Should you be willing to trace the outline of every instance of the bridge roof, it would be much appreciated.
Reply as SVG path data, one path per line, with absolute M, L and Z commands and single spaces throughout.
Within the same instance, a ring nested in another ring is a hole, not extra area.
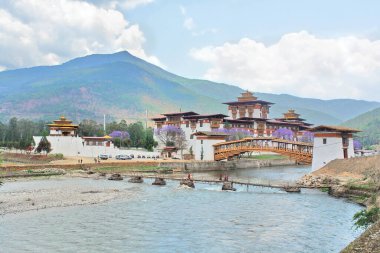
M 312 147 L 313 145 L 312 143 L 302 142 L 293 141 L 281 139 L 273 137 L 249 137 L 239 140 L 218 143 L 217 143 L 212 146 L 219 146 L 228 144 L 239 143 L 247 141 L 256 140 L 269 141 L 283 143 L 298 145 L 303 146 L 307 146 Z
M 346 127 L 340 126 L 331 126 L 321 125 L 310 129 L 309 131 L 314 132 L 337 132 L 350 133 L 354 133 L 361 132 L 360 130 Z

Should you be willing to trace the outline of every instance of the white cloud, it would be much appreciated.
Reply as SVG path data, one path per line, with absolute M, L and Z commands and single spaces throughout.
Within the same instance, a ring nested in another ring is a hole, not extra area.
M 195 27 L 196 26 L 194 21 L 193 18 L 187 15 L 187 10 L 184 6 L 180 5 L 180 10 L 181 14 L 183 17 L 184 18 L 183 25 L 184 28 L 190 31 L 194 29 Z
M 195 25 L 194 20 L 190 17 L 189 17 L 185 19 L 183 25 L 187 30 L 191 30 L 194 29 Z
M 346 97 L 351 98 L 371 99 L 380 101 L 380 40 L 375 41 L 351 36 L 329 39 L 316 37 L 307 32 L 303 32 L 285 34 L 274 45 L 267 45 L 245 37 L 236 43 L 226 43 L 220 46 L 210 46 L 199 49 L 191 49 L 190 54 L 193 58 L 210 64 L 211 66 L 206 72 L 204 77 L 211 80 L 236 84 L 243 88 L 263 92 L 286 93 L 302 96 L 315 97 L 325 99 Z
M 126 9 L 133 9 L 137 7 L 137 6 L 144 5 L 148 4 L 153 2 L 155 0 L 125 0 L 127 1 L 123 1 L 119 4 Z
M 129 10 L 137 8 L 135 7 L 146 5 L 150 3 L 154 2 L 154 0 L 81 0 L 87 2 L 92 3 L 98 6 L 105 8 L 109 8 L 114 9 L 118 7 L 121 7 L 122 9 Z
M 0 9 L 0 56 L 0 66 L 6 69 L 39 65 L 48 65 L 57 64 L 72 58 L 94 53 L 112 53 L 117 51 L 126 50 L 141 58 L 160 65 L 160 61 L 156 57 L 147 55 L 143 48 L 145 37 L 137 24 L 129 24 L 122 13 L 115 9 L 98 6 L 84 1 L 70 0 L 50 0 L 42 1 L 20 0 L 8 1 L 3 3 Z
M 185 16 L 187 11 L 186 12 L 186 8 L 184 6 L 180 5 L 180 11 L 183 16 Z

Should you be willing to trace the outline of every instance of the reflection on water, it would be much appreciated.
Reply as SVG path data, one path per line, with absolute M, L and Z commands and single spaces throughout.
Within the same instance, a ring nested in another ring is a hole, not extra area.
M 175 252 L 337 252 L 357 236 L 359 232 L 351 230 L 353 214 L 361 208 L 341 199 L 336 199 L 315 190 L 305 190 L 300 194 L 290 194 L 274 189 L 251 187 L 247 191 L 245 187 L 237 186 L 237 192 L 221 192 L 221 184 L 196 184 L 196 189 L 179 188 L 177 181 L 169 181 L 166 187 L 150 186 L 151 180 L 146 180 L 144 184 L 132 184 L 125 182 L 103 182 L 104 184 L 124 188 L 136 193 L 129 199 L 121 199 L 97 205 L 43 210 L 0 217 L 0 238 L 1 252 Z M 69 180 L 54 182 L 68 184 L 72 183 L 97 184 L 101 181 L 83 179 Z M 259 174 L 247 170 L 238 176 Z M 262 175 L 272 174 L 271 169 L 266 172 L 262 171 Z M 50 183 L 44 180 L 40 187 Z M 13 183 L 16 189 L 18 183 Z
M 210 175 L 216 179 L 220 177 L 220 175 L 228 175 L 230 179 L 238 181 L 240 180 L 245 181 L 249 180 L 250 182 L 265 183 L 287 183 L 285 182 L 293 183 L 302 177 L 302 176 L 311 172 L 311 167 L 307 166 L 275 166 L 271 167 L 254 168 L 246 169 L 239 169 L 227 171 L 219 172 L 221 171 L 215 171 L 195 173 L 198 177 L 206 176 L 210 176 Z

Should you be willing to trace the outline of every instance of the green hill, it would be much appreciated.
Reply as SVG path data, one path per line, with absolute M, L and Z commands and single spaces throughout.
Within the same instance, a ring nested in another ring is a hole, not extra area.
M 243 90 L 235 86 L 203 80 L 189 79 L 175 75 L 140 59 L 124 51 L 113 54 L 97 54 L 74 59 L 61 65 L 27 68 L 0 72 L 0 120 L 6 120 L 12 116 L 34 119 L 52 120 L 63 114 L 76 121 L 86 118 L 101 121 L 104 113 L 115 119 L 125 119 L 130 121 L 144 118 L 147 109 L 150 116 L 163 112 L 192 110 L 201 113 L 227 113 L 227 107 L 221 103 L 234 100 Z M 375 108 L 380 107 L 380 103 L 347 99 L 329 100 L 322 100 L 297 97 L 283 94 L 279 95 L 264 93 L 255 93 L 259 98 L 275 103 L 271 111 L 271 117 L 277 117 L 290 108 L 294 108 L 311 123 L 322 124 L 338 124 L 348 119 Z
M 343 123 L 342 125 L 362 130 L 364 132 L 362 132 L 358 134 L 359 140 L 361 140 L 365 146 L 373 145 L 375 144 L 379 144 L 380 138 L 380 108 L 378 108 L 360 115 L 354 118 Z

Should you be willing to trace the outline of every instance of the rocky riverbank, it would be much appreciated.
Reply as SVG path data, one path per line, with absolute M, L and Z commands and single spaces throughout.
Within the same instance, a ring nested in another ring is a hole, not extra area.
M 332 196 L 347 198 L 368 208 L 380 207 L 380 156 L 374 156 L 370 157 L 361 157 L 344 160 L 335 160 L 331 162 L 324 167 L 310 174 L 305 176 L 298 182 L 300 185 L 325 187 Z M 346 253 L 367 252 L 380 252 L 380 220 L 368 229 L 358 238 L 345 248 L 342 252 Z

